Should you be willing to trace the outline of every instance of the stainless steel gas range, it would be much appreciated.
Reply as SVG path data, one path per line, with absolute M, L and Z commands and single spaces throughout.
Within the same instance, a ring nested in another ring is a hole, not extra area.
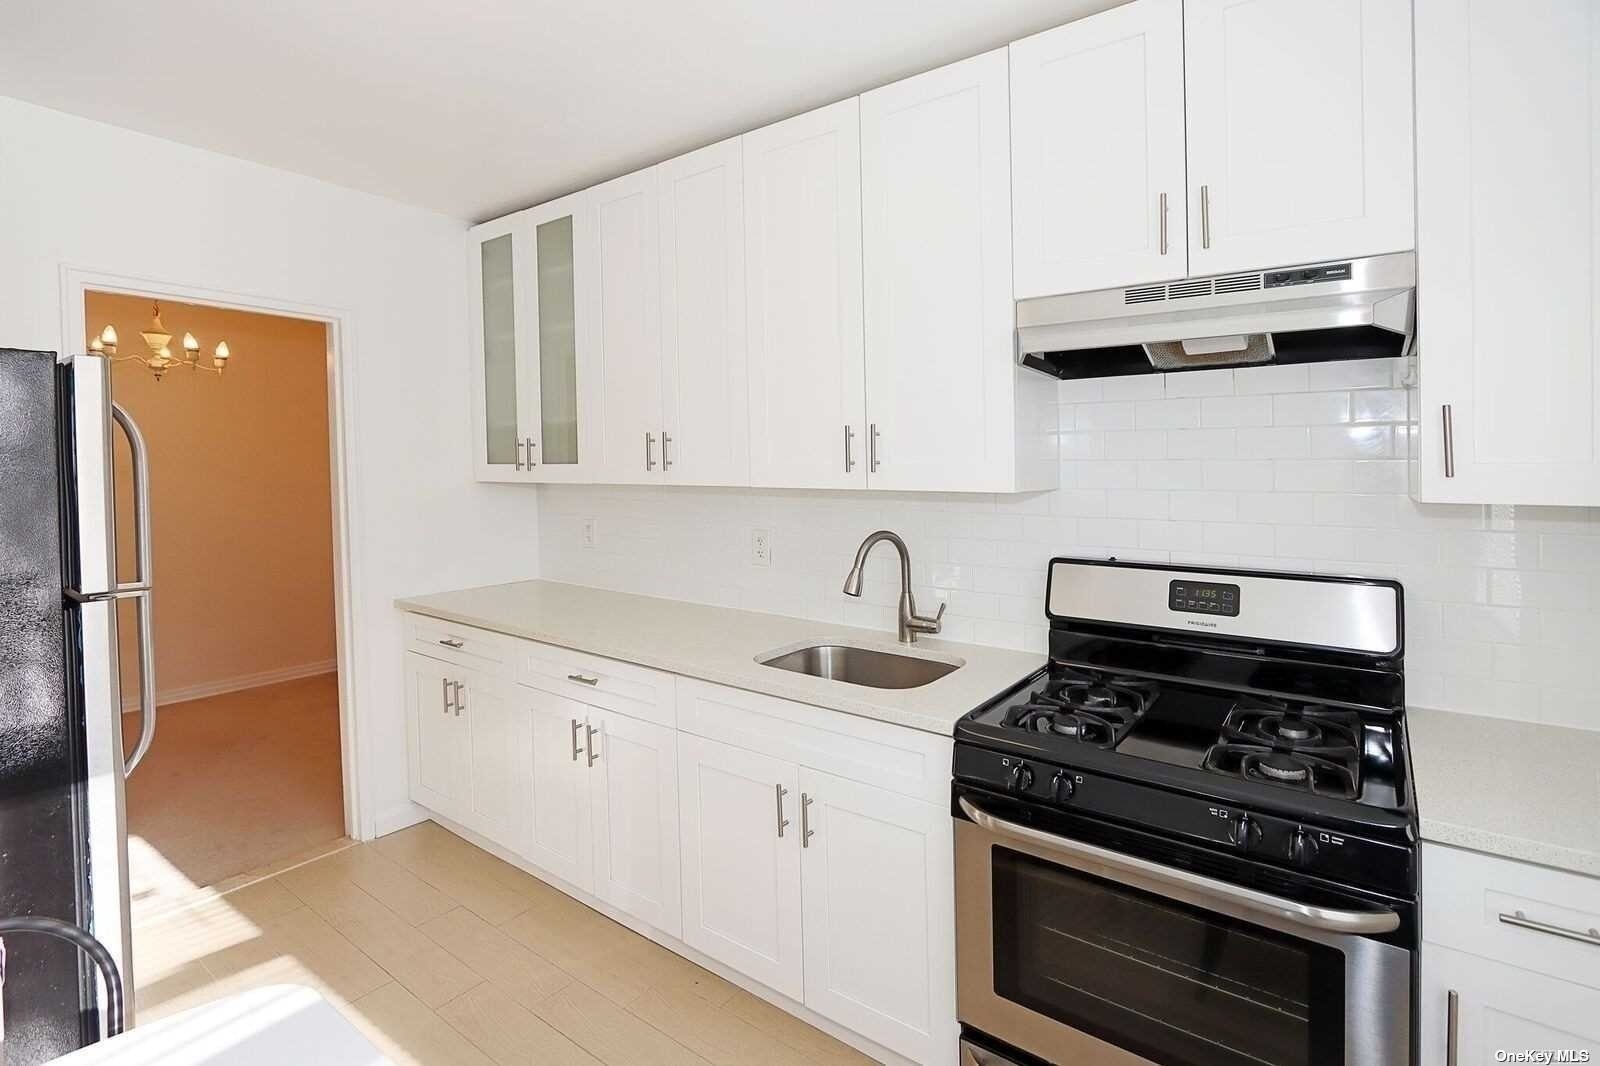
M 1049 570 L 1050 664 L 1020 686 L 957 724 L 952 811 L 956 821 L 958 996 L 965 1064 L 1159 1064 L 1167 1066 L 1400 1066 L 1413 1059 L 1412 1003 L 1417 945 L 1416 835 L 1404 730 L 1402 589 L 1396 582 L 1056 558 Z

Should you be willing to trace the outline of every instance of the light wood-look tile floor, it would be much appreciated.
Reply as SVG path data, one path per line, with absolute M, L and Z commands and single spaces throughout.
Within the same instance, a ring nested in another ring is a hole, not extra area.
M 146 1021 L 249 987 L 290 981 L 316 987 L 398 1063 L 569 1066 L 659 1066 L 847 1064 L 871 1062 L 846 1045 L 564 895 L 431 823 L 425 823 L 135 925 L 134 961 L 138 1020 Z

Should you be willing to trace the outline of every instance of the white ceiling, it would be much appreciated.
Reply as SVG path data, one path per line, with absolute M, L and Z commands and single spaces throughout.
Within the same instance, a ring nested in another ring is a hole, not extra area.
M 436 0 L 141 0 L 0 0 L 0 94 L 353 187 L 475 221 L 493 217 L 904 76 L 1004 44 L 1010 40 L 1116 4 L 1122 0 L 473 0 L 453 4 Z

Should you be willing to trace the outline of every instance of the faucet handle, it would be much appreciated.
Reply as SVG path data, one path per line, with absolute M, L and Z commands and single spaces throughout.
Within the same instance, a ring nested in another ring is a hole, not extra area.
M 942 627 L 942 618 L 948 605 L 948 601 L 942 601 L 934 617 L 930 617 L 918 615 L 913 615 L 909 620 L 909 627 L 917 632 L 936 634 L 940 632 Z

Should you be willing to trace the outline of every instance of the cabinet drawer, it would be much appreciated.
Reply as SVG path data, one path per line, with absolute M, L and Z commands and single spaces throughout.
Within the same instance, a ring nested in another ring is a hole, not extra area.
M 426 616 L 413 614 L 408 616 L 408 649 L 442 661 L 473 669 L 481 669 L 494 676 L 507 678 L 511 676 L 512 649 L 516 641 L 505 635 Z
M 681 677 L 676 685 L 679 730 L 945 806 L 949 802 L 953 741 L 949 738 L 773 697 Z
M 516 641 L 515 678 L 520 684 L 643 720 L 671 727 L 676 725 L 673 694 L 674 675 L 564 648 L 527 641 Z
M 1558 929 L 1582 936 L 1600 928 L 1600 880 L 1442 846 L 1424 845 L 1422 853 L 1423 937 L 1427 941 L 1600 989 L 1600 937 L 1592 943 L 1560 935 Z M 1530 922 L 1547 928 L 1530 927 L 1519 922 Z

